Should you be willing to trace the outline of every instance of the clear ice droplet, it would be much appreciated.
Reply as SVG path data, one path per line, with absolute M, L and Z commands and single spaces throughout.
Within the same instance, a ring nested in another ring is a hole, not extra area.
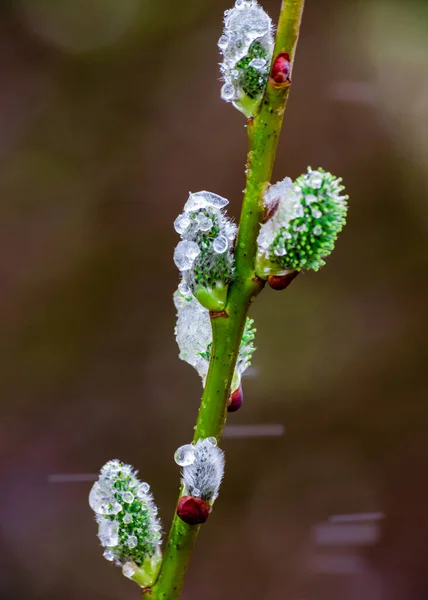
M 138 543 L 138 540 L 136 536 L 132 535 L 128 537 L 127 544 L 130 549 L 132 549 L 136 547 Z
M 119 541 L 119 525 L 117 521 L 110 521 L 107 519 L 103 519 L 99 524 L 98 536 L 101 542 L 104 547 L 114 547 L 118 545 Z
M 197 214 L 197 223 L 200 230 L 204 232 L 208 231 L 213 227 L 213 223 L 211 219 L 207 217 L 202 213 Z
M 321 226 L 318 225 L 314 227 L 313 232 L 314 235 L 318 236 L 322 234 L 322 230 Z
M 223 50 L 226 48 L 229 42 L 229 40 L 228 36 L 224 34 L 219 38 L 218 43 L 219 48 Z
M 126 524 L 128 524 L 132 522 L 133 518 L 132 514 L 128 513 L 127 512 L 123 518 L 123 522 Z
M 191 269 L 195 260 L 200 253 L 199 246 L 194 242 L 185 240 L 179 242 L 176 247 L 174 253 L 174 261 L 177 267 L 181 271 L 183 271 Z
M 191 225 L 191 221 L 187 214 L 181 214 L 175 219 L 174 224 L 174 228 L 177 233 L 181 235 L 186 232 L 186 231 L 189 227 Z
M 126 492 L 122 492 L 122 498 L 126 503 L 130 504 L 132 503 L 134 499 L 134 495 L 133 493 L 129 491 L 124 491 Z
M 216 437 L 212 436 L 205 439 L 214 446 L 216 447 L 217 445 L 217 441 Z
M 221 98 L 226 101 L 230 101 L 234 99 L 235 95 L 235 91 L 233 85 L 229 83 L 225 83 L 222 87 L 221 90 L 220 95 L 221 93 Z
M 191 294 L 191 289 L 189 285 L 186 282 L 182 281 L 178 286 L 178 292 L 184 296 L 190 296 Z
M 103 554 L 104 558 L 109 561 L 113 561 L 115 558 L 114 554 L 110 549 L 106 549 Z
M 184 467 L 193 464 L 195 460 L 195 451 L 194 446 L 190 444 L 187 444 L 182 446 L 177 449 L 174 455 L 174 459 L 177 465 Z
M 314 207 L 311 208 L 311 213 L 314 218 L 318 219 L 323 216 L 322 215 L 323 213 L 318 209 Z
M 115 499 L 112 493 L 107 491 L 102 488 L 98 481 L 94 483 L 89 495 L 89 504 L 91 508 L 95 513 L 103 515 L 115 515 L 122 509 L 122 505 Z
M 125 563 L 122 569 L 122 574 L 128 578 L 132 578 L 132 576 L 136 573 L 135 568 L 133 564 L 129 562 Z
M 286 255 L 286 249 L 282 247 L 279 247 L 275 249 L 274 254 L 278 256 L 282 256 Z
M 228 246 L 228 241 L 226 237 L 222 235 L 221 235 L 214 239 L 213 246 L 213 248 L 216 253 L 221 254 L 225 252 L 227 250 Z
M 260 69 L 265 66 L 266 62 L 266 60 L 259 58 L 255 58 L 251 60 L 249 64 L 249 67 L 252 67 L 256 69 Z
M 199 488 L 194 487 L 192 491 L 192 495 L 193 497 L 198 498 L 201 496 L 201 492 Z

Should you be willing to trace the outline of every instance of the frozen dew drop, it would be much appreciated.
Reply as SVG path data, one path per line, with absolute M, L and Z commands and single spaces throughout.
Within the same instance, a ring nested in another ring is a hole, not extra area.
M 229 204 L 229 201 L 225 198 L 217 194 L 211 192 L 205 191 L 201 191 L 197 194 L 204 199 L 208 206 L 211 206 L 215 208 L 220 209 L 224 208 L 225 206 Z
M 226 237 L 231 241 L 233 241 L 236 236 L 237 230 L 237 226 L 233 223 L 227 220 L 225 229 Z
M 185 240 L 178 243 L 175 249 L 174 254 L 174 261 L 177 267 L 181 271 L 183 271 L 191 269 L 195 260 L 200 253 L 200 249 L 198 245 L 194 242 Z
M 119 541 L 119 525 L 117 521 L 110 521 L 106 519 L 99 524 L 98 536 L 103 546 L 108 547 L 114 547 L 118 545 Z
M 201 492 L 199 488 L 194 487 L 192 491 L 192 495 L 193 497 L 198 498 L 201 496 Z
M 229 83 L 225 83 L 222 87 L 221 90 L 220 95 L 221 93 L 221 98 L 226 101 L 232 101 L 235 95 L 235 91 L 233 85 Z
M 189 197 L 184 207 L 184 212 L 193 212 L 207 207 L 208 205 L 205 199 L 197 193 L 190 193 Z
M 115 515 L 122 509 L 122 505 L 118 502 L 111 493 L 103 490 L 98 482 L 95 482 L 89 494 L 89 504 L 91 508 L 95 513 L 103 515 Z
M 252 59 L 249 64 L 249 67 L 252 67 L 256 69 L 260 69 L 264 67 L 266 63 L 266 60 L 259 58 L 254 58 L 256 59 Z
M 214 446 L 217 446 L 217 441 L 216 437 L 212 436 L 205 439 L 207 440 L 207 441 Z
M 322 215 L 323 213 L 318 209 L 314 207 L 311 208 L 311 213 L 314 218 L 318 219 L 323 216 Z
M 305 223 L 304 223 L 300 225 L 295 225 L 293 229 L 294 229 L 294 231 L 298 233 L 302 233 L 306 231 L 307 228 Z
M 228 241 L 226 237 L 222 235 L 221 235 L 214 239 L 213 246 L 213 248 L 216 253 L 221 254 L 225 252 L 227 250 L 228 246 Z
M 196 220 L 200 230 L 204 232 L 208 231 L 213 227 L 213 223 L 211 219 L 207 217 L 202 213 L 199 213 Z
M 104 558 L 109 561 L 113 561 L 115 558 L 114 554 L 110 549 L 106 549 L 103 554 Z
M 274 254 L 278 256 L 282 256 L 286 255 L 286 249 L 282 247 L 279 247 L 275 249 Z
M 307 194 L 305 197 L 306 204 L 308 205 L 312 203 L 317 201 L 317 197 L 313 194 Z
M 219 48 L 223 50 L 226 48 L 229 42 L 229 40 L 228 36 L 224 34 L 219 38 L 218 43 Z
M 150 485 L 146 482 L 142 482 L 139 487 L 143 492 L 147 494 L 150 490 Z
M 318 225 L 314 227 L 313 232 L 314 235 L 318 236 L 322 234 L 322 230 L 321 226 Z
M 181 235 L 185 233 L 191 224 L 191 221 L 187 214 L 181 214 L 175 219 L 174 224 L 174 228 L 177 233 Z
M 132 514 L 128 513 L 127 512 L 123 518 L 123 522 L 126 524 L 128 524 L 132 522 L 133 518 Z
M 177 465 L 184 467 L 193 464 L 195 460 L 195 451 L 194 446 L 190 444 L 187 444 L 182 446 L 177 449 L 174 455 L 174 459 Z
M 127 544 L 130 549 L 136 548 L 135 547 L 137 546 L 138 542 L 137 536 L 131 535 L 128 537 Z
M 128 578 L 132 578 L 132 576 L 136 573 L 135 568 L 133 564 L 129 562 L 126 562 L 122 569 L 122 574 Z
M 185 282 L 183 280 L 178 286 L 178 290 L 180 294 L 181 294 L 184 296 L 190 296 L 191 294 L 191 289 L 189 285 Z
M 132 503 L 134 499 L 134 495 L 133 493 L 129 491 L 124 491 L 126 492 L 122 492 L 122 498 L 126 503 L 130 504 Z

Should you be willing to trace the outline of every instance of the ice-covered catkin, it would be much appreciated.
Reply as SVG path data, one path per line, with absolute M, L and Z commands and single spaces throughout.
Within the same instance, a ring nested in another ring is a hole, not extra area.
M 325 263 L 324 258 L 328 256 L 334 248 L 335 242 L 346 221 L 348 196 L 343 195 L 344 188 L 341 184 L 341 180 L 320 169 L 314 171 L 309 167 L 307 173 L 299 177 L 294 184 L 287 178 L 269 188 L 265 195 L 266 213 L 270 218 L 262 225 L 258 239 L 258 252 L 256 260 L 256 273 L 263 278 L 273 275 L 284 275 L 304 269 L 318 271 Z
M 177 218 L 174 223 L 175 230 L 180 234 L 181 240 L 176 247 L 174 253 L 174 261 L 182 276 L 181 289 L 183 293 L 192 293 L 205 308 L 214 311 L 220 311 L 225 307 L 228 285 L 234 276 L 234 268 L 233 245 L 236 235 L 237 227 L 224 215 L 224 208 L 229 201 L 222 197 L 207 191 L 201 191 L 190 194 L 183 211 Z
M 218 42 L 219 49 L 223 57 L 220 67 L 224 82 L 220 92 L 223 100 L 230 102 L 248 117 L 254 117 L 258 112 L 268 79 L 274 44 L 272 21 L 256 0 L 236 0 L 234 8 L 226 11 L 224 18 L 224 31 Z
M 177 319 L 175 329 L 176 340 L 179 348 L 179 357 L 194 367 L 200 376 L 204 386 L 208 370 L 212 344 L 212 332 L 209 311 L 201 305 L 191 293 L 187 285 L 182 283 L 174 294 L 174 302 L 177 312 Z M 243 335 L 240 346 L 232 383 L 232 392 L 239 387 L 242 376 L 251 363 L 251 358 L 255 349 L 253 342 L 256 330 L 253 326 L 253 319 L 247 318 Z
M 99 478 L 94 484 L 89 495 L 89 504 L 95 514 L 99 529 L 98 534 L 101 544 L 105 548 L 104 557 L 122 567 L 125 575 L 134 579 L 142 585 L 150 585 L 160 563 L 161 555 L 160 549 L 161 543 L 161 524 L 157 514 L 157 508 L 147 483 L 139 481 L 136 471 L 129 465 L 124 464 L 118 460 L 110 460 L 101 470 Z
M 187 523 L 192 525 L 204 523 L 210 514 L 212 505 L 218 496 L 224 473 L 225 462 L 224 453 L 217 445 L 215 437 L 198 440 L 195 444 L 187 444 L 177 449 L 174 457 L 177 464 L 182 467 L 182 476 L 183 494 L 177 506 L 177 513 L 180 518 Z

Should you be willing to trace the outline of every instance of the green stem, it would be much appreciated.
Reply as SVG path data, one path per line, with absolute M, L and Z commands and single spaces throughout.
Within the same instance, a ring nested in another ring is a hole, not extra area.
M 239 229 L 235 251 L 236 276 L 230 287 L 225 312 L 212 317 L 213 341 L 210 365 L 195 428 L 194 441 L 211 436 L 220 438 L 225 424 L 230 387 L 248 310 L 253 299 L 265 284 L 255 276 L 254 267 L 259 229 L 264 215 L 263 194 L 271 178 L 284 113 L 290 87 L 278 89 L 268 83 L 260 112 L 256 118 L 247 122 L 249 146 L 246 187 L 243 200 Z M 150 595 L 151 600 L 178 600 L 191 552 L 200 527 L 186 525 L 175 515 L 173 521 L 159 575 Z M 288 52 L 293 63 L 305 0 L 283 0 L 278 27 L 274 52 L 274 58 L 282 51 Z

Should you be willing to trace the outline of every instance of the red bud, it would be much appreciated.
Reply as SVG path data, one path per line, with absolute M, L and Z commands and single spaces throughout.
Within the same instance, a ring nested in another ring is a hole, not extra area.
M 288 287 L 290 284 L 298 274 L 298 271 L 292 271 L 284 275 L 280 275 L 276 276 L 270 275 L 268 277 L 268 282 L 271 288 L 275 290 L 282 290 Z
M 182 496 L 178 502 L 176 512 L 181 520 L 190 525 L 198 525 L 206 522 L 212 509 L 209 503 L 201 498 L 196 498 L 192 496 Z
M 243 392 L 241 384 L 230 396 L 227 408 L 228 412 L 234 412 L 238 410 L 242 406 L 243 402 Z
M 277 88 L 287 87 L 291 82 L 290 76 L 291 66 L 290 58 L 288 52 L 280 52 L 273 62 L 270 78 L 270 81 L 273 86 Z

